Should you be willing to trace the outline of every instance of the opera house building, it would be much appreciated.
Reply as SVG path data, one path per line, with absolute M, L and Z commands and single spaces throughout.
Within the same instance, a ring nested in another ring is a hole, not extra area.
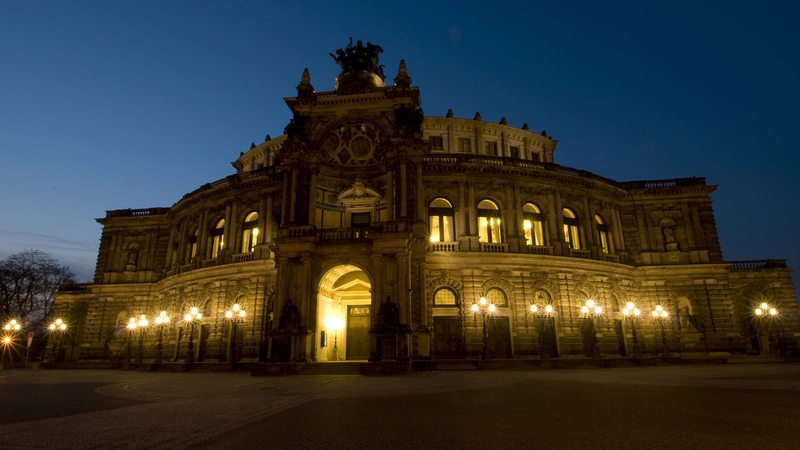
M 496 118 L 423 115 L 420 96 L 402 60 L 393 80 L 384 76 L 377 45 L 357 43 L 332 55 L 342 69 L 331 91 L 315 91 L 306 69 L 293 97 L 284 98 L 292 117 L 282 135 L 253 146 L 232 162 L 236 173 L 192 189 L 170 207 L 110 210 L 98 221 L 103 227 L 93 284 L 62 286 L 57 295 L 56 312 L 70 327 L 52 359 L 63 362 L 234 363 L 273 366 L 347 361 L 397 373 L 448 361 L 560 361 L 761 357 L 784 358 L 799 354 L 800 320 L 791 276 L 784 260 L 725 261 L 718 237 L 711 195 L 716 188 L 701 178 L 619 181 L 555 163 L 557 140 Z

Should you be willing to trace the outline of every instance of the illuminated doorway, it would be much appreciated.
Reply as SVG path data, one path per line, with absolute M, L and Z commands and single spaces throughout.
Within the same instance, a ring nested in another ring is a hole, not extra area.
M 341 265 L 329 270 L 321 279 L 317 297 L 317 332 L 315 340 L 317 362 L 349 361 L 366 361 L 369 357 L 371 318 L 371 285 L 368 275 L 358 267 L 351 265 Z

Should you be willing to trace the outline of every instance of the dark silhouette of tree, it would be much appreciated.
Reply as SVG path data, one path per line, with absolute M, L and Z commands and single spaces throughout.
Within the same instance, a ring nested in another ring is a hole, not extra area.
M 13 255 L 0 262 L 0 321 L 6 321 L 13 318 L 25 323 L 45 321 L 53 311 L 55 299 L 55 294 L 61 284 L 75 283 L 75 275 L 68 266 L 62 266 L 50 255 L 38 250 L 26 250 Z

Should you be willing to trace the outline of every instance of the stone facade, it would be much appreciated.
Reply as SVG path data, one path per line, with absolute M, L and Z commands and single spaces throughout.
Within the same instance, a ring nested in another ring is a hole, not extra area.
M 790 270 L 783 261 L 725 262 L 719 243 L 710 194 L 715 190 L 701 178 L 620 182 L 554 163 L 555 139 L 506 124 L 451 117 L 423 117 L 419 94 L 401 61 L 394 86 L 385 86 L 380 77 L 349 69 L 337 78 L 336 91 L 315 92 L 305 71 L 296 96 L 284 99 L 294 115 L 283 135 L 254 146 L 232 163 L 237 173 L 194 190 L 169 208 L 107 211 L 93 284 L 62 286 L 55 309 L 72 327 L 59 356 L 68 361 L 105 361 L 122 359 L 126 342 L 136 354 L 140 338 L 144 359 L 154 359 L 159 334 L 152 325 L 156 313 L 166 310 L 171 320 L 161 331 L 163 361 L 185 361 L 191 336 L 194 361 L 277 361 L 326 361 L 346 359 L 397 361 L 480 357 L 483 347 L 483 320 L 471 308 L 484 295 L 498 307 L 487 322 L 490 351 L 495 358 L 541 358 L 545 341 L 551 357 L 590 357 L 593 337 L 602 356 L 633 355 L 634 326 L 641 353 L 654 355 L 667 349 L 674 354 L 769 354 L 797 352 L 800 322 Z M 754 309 L 764 302 L 777 309 L 777 317 L 755 317 Z M 147 316 L 151 327 L 127 331 L 129 319 Z M 630 301 L 644 314 L 633 322 L 622 313 Z M 237 303 L 247 314 L 235 323 L 224 316 Z M 662 323 L 653 319 L 651 313 L 659 304 L 669 315 Z M 601 309 L 590 316 L 580 310 L 590 299 Z M 192 306 L 203 316 L 191 322 L 181 319 Z M 545 317 L 531 311 L 531 305 L 554 310 Z

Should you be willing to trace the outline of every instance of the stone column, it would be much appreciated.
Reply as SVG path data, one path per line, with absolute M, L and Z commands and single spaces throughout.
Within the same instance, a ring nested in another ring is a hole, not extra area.
M 610 208 L 611 218 L 612 235 L 613 241 L 613 245 L 612 247 L 615 254 L 619 251 L 622 251 L 622 246 L 621 248 L 620 241 L 619 224 L 616 207 Z
M 166 258 L 164 266 L 166 270 L 170 269 L 172 265 L 172 255 L 175 250 L 173 247 L 174 240 L 176 231 L 175 226 L 170 226 L 170 234 L 168 242 Z
M 417 209 L 416 220 L 420 220 L 427 221 L 427 216 L 425 212 L 426 207 L 425 202 L 424 186 L 422 176 L 422 161 L 420 160 L 416 162 L 416 193 L 417 191 L 416 201 Z
M 586 218 L 585 231 L 587 248 L 591 249 L 594 244 L 594 239 L 597 233 L 596 223 L 594 219 L 592 210 L 589 204 L 589 198 L 585 196 L 583 200 L 584 213 Z
M 309 209 L 308 224 L 312 225 L 316 225 L 317 194 L 317 177 L 319 170 L 315 164 L 310 170 L 309 193 L 309 197 L 308 202 Z M 322 227 L 322 224 L 319 225 Z
M 267 197 L 266 202 L 266 210 L 264 226 L 263 235 L 263 243 L 268 244 L 272 243 L 272 232 L 274 227 L 273 218 L 274 194 L 270 193 Z
M 401 162 L 400 169 L 401 184 L 400 189 L 400 196 L 401 200 L 400 209 L 400 218 L 407 218 L 407 192 L 408 188 L 407 181 L 407 172 L 406 162 L 405 160 Z
M 297 186 L 299 174 L 299 169 L 297 166 L 293 166 L 291 176 L 290 200 L 289 209 L 289 222 L 294 224 L 296 220 L 296 215 L 297 193 Z
M 180 232 L 178 248 L 178 256 L 176 260 L 179 266 L 188 263 L 186 255 L 186 240 L 188 237 L 189 230 L 188 225 L 185 220 L 180 226 Z
M 267 214 L 266 209 L 266 203 L 267 201 L 265 197 L 260 198 L 258 214 L 259 214 L 257 225 L 259 232 L 256 241 L 256 245 L 263 245 L 265 241 L 265 227 Z M 267 196 L 271 196 L 271 194 L 267 194 Z
M 420 258 L 418 261 L 419 267 L 419 275 L 418 273 L 419 286 L 417 286 L 419 293 L 419 302 L 420 300 L 419 309 L 420 313 L 419 326 L 420 330 L 427 330 L 428 326 L 427 307 L 426 271 L 426 261 Z
M 692 227 L 691 213 L 688 204 L 684 203 L 681 206 L 681 210 L 682 216 L 684 223 L 684 228 L 688 243 L 689 249 L 692 249 L 696 248 L 696 244 L 695 240 L 694 231 Z
M 285 170 L 283 172 L 283 189 L 281 198 L 282 198 L 280 225 L 283 226 L 288 223 L 289 211 L 288 204 L 289 206 L 290 191 L 289 193 L 290 188 L 291 174 Z
M 387 208 L 387 219 L 390 223 L 395 220 L 394 197 L 393 172 L 393 165 L 389 164 L 388 170 L 386 176 L 386 182 L 387 190 L 386 194 Z
M 384 264 L 382 255 L 374 253 L 371 257 L 373 264 L 373 280 L 370 311 L 371 330 L 375 330 L 378 326 L 379 322 L 378 312 L 384 296 L 383 287 L 385 285 L 384 274 Z M 377 333 L 371 331 L 370 336 L 370 361 L 379 361 L 378 337 Z
M 467 220 L 467 207 L 465 199 L 465 181 L 459 179 L 458 184 L 458 214 L 457 218 L 458 222 L 458 236 L 459 238 L 466 235 L 469 235 L 469 228 Z
M 618 231 L 618 247 L 621 251 L 625 251 L 626 249 L 625 241 L 624 237 L 624 229 L 622 225 L 621 217 L 618 206 L 617 208 L 614 208 L 614 214 L 615 214 Z
M 471 181 L 468 186 L 468 208 L 469 216 L 468 220 L 469 224 L 469 232 L 470 236 L 478 236 L 476 209 L 474 190 L 474 186 Z
M 198 248 L 197 253 L 198 259 L 205 259 L 207 254 L 208 226 L 207 222 L 209 214 L 207 209 L 203 211 L 200 217 L 199 224 L 198 242 L 197 243 Z

